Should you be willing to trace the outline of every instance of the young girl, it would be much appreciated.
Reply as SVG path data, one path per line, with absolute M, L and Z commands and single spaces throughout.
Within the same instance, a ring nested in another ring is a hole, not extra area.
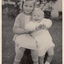
M 50 64 L 54 54 L 54 48 L 55 46 L 53 42 L 52 43 L 52 38 L 48 30 L 48 28 L 50 28 L 52 24 L 51 20 L 50 19 L 46 19 L 44 18 L 44 14 L 42 10 L 38 8 L 36 8 L 33 12 L 32 17 L 32 21 L 28 23 L 25 27 L 25 28 L 27 31 L 31 31 L 34 33 L 31 33 L 32 37 L 37 41 L 37 47 L 38 45 L 37 49 L 38 47 L 38 52 L 39 60 L 40 64 L 44 64 L 44 58 L 46 52 L 48 52 L 48 57 L 46 62 L 45 63 L 46 64 Z
M 19 63 L 23 56 L 24 52 L 26 48 L 31 50 L 31 54 L 33 62 L 33 64 L 38 64 L 38 56 L 36 44 L 36 41 L 29 35 L 30 31 L 25 30 L 24 28 L 26 24 L 30 21 L 32 11 L 34 10 L 34 2 L 32 1 L 26 1 L 24 2 L 23 3 L 23 12 L 18 15 L 15 20 L 14 26 L 13 27 L 13 31 L 15 34 L 14 38 L 13 39 L 15 42 L 15 46 L 16 54 L 14 62 L 14 64 L 19 64 Z

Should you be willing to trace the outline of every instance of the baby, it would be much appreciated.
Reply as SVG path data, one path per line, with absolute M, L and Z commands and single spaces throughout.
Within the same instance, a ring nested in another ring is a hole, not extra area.
M 45 19 L 44 17 L 44 13 L 41 9 L 37 8 L 36 7 L 33 13 L 32 14 L 32 18 L 31 16 L 32 21 L 28 23 L 25 27 L 25 28 L 27 31 L 31 31 L 32 33 L 31 34 L 33 38 L 37 41 L 37 46 L 38 50 L 39 62 L 40 64 L 44 64 L 44 57 L 46 52 L 48 52 L 48 56 L 46 61 L 45 64 L 50 64 L 52 60 L 54 53 L 54 48 L 55 46 L 52 40 L 52 38 L 48 30 L 51 26 L 52 25 L 52 21 L 49 19 Z

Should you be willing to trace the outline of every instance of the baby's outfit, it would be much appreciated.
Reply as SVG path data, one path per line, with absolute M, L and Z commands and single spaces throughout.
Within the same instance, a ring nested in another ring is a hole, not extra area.
M 52 40 L 52 38 L 48 30 L 49 29 L 41 29 L 32 33 L 31 34 L 36 41 L 37 41 L 38 51 L 38 55 L 41 56 L 45 55 L 45 54 L 48 50 L 50 48 L 55 46 Z M 31 31 L 35 30 L 36 26 L 41 24 L 47 26 L 45 27 L 50 28 L 52 24 L 51 20 L 47 19 L 44 18 L 40 23 L 34 22 L 32 21 L 28 23 L 25 27 L 25 29 Z

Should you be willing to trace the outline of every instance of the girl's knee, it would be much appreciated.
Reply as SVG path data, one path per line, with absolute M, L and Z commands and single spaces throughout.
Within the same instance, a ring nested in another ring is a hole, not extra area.
M 25 50 L 25 48 L 20 47 L 19 50 L 24 52 Z

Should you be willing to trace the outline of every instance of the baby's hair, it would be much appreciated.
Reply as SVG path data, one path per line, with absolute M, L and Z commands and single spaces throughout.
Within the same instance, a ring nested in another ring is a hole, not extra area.
M 39 12 L 44 15 L 44 12 L 39 8 L 35 8 L 33 12 L 31 13 L 34 14 L 35 12 Z
M 36 7 L 32 13 L 32 15 L 36 12 L 41 12 L 41 13 L 44 17 L 44 13 L 38 6 L 37 9 Z M 32 21 L 32 17 L 31 15 L 31 19 Z

